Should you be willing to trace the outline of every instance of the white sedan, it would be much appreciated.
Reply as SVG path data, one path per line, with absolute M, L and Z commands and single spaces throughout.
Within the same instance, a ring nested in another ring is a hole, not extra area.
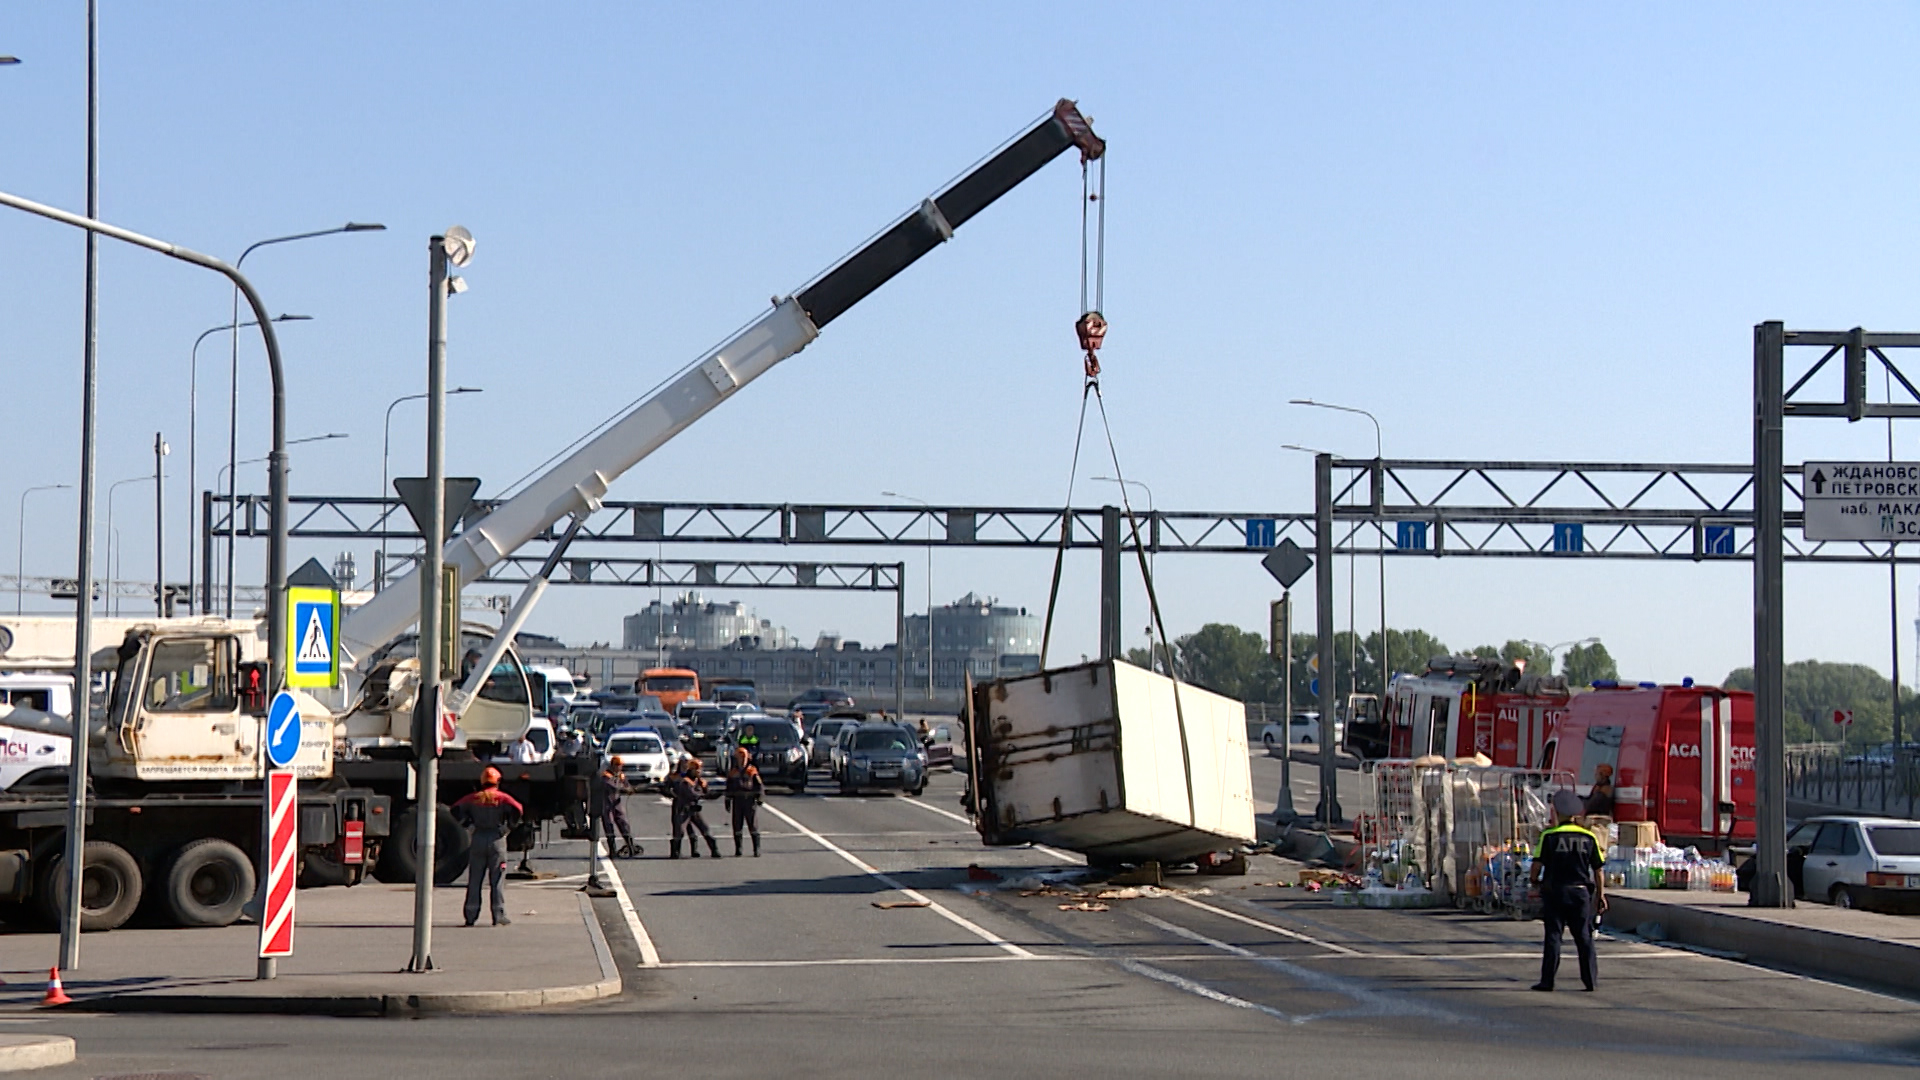
M 615 731 L 609 737 L 606 750 L 609 755 L 620 759 L 622 774 L 629 783 L 637 788 L 646 788 L 665 783 L 668 775 L 674 763 L 660 735 L 652 730 Z
M 1316 746 L 1320 738 L 1319 717 L 1317 713 L 1295 713 L 1286 731 L 1275 721 L 1264 725 L 1261 734 L 1261 743 L 1269 755 L 1276 754 L 1283 741 L 1292 746 Z M 1343 724 L 1336 719 L 1335 726 L 1336 744 L 1343 735 Z
M 1805 820 L 1787 839 L 1789 873 L 1807 899 L 1828 901 L 1839 907 L 1882 907 L 1901 912 L 1920 909 L 1920 821 L 1852 816 L 1823 816 Z

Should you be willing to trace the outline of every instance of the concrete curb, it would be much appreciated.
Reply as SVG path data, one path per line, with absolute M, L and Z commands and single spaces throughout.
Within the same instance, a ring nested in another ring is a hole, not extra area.
M 288 994 L 284 995 L 131 993 L 79 1000 L 59 1011 L 134 1013 L 315 1015 L 339 1017 L 413 1017 L 422 1015 L 522 1011 L 595 1000 L 620 994 L 624 985 L 588 896 L 577 894 L 581 916 L 590 936 L 602 978 L 593 982 L 566 986 L 490 991 L 462 991 L 380 994 Z
M 76 1051 L 75 1039 L 65 1036 L 39 1036 L 7 1035 L 0 1037 L 0 1072 L 26 1071 L 70 1063 L 75 1060 Z
M 1604 924 L 1630 933 L 1645 922 L 1659 923 L 1668 941 L 1729 953 L 1753 963 L 1811 976 L 1878 986 L 1909 994 L 1920 992 L 1920 947 L 1866 936 L 1777 922 L 1722 908 L 1697 907 L 1611 893 Z

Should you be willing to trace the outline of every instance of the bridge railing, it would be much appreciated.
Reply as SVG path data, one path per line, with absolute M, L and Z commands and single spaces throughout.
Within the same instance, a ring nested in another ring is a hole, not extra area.
M 1873 753 L 1842 756 L 1836 753 L 1789 753 L 1786 759 L 1788 797 L 1837 811 L 1911 818 L 1920 804 L 1920 754 L 1908 749 L 1884 758 Z

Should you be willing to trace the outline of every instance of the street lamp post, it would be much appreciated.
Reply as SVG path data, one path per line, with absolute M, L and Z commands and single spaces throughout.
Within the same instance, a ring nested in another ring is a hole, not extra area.
M 1386 540 L 1384 522 L 1376 517 L 1376 527 L 1380 533 L 1378 583 L 1380 618 L 1380 690 L 1379 707 L 1384 709 L 1389 677 L 1389 654 L 1385 600 L 1384 555 Z M 1378 483 L 1384 488 L 1384 459 L 1381 427 L 1376 417 L 1367 410 L 1341 405 L 1319 402 L 1312 399 L 1292 399 L 1289 404 L 1320 408 L 1363 416 L 1373 423 L 1376 436 L 1376 455 L 1374 464 Z M 1384 502 L 1384 489 L 1379 493 Z
M 234 291 L 230 321 L 231 328 L 229 442 L 228 461 L 230 480 L 237 453 L 237 392 L 238 362 L 237 358 L 240 290 L 236 287 Z M 260 247 L 324 236 L 356 232 L 385 231 L 382 224 L 349 222 L 343 226 L 262 240 L 248 246 L 232 266 L 238 272 L 246 257 Z M 229 510 L 229 530 L 226 566 L 226 592 L 225 615 L 230 619 L 233 613 L 234 525 L 231 512 L 233 490 L 227 491 Z
M 932 711 L 934 696 L 934 620 L 932 578 L 932 540 L 933 509 L 930 502 L 891 491 L 883 491 L 882 496 L 920 504 L 926 510 L 926 568 L 925 573 L 926 585 L 928 656 L 927 689 L 927 710 Z
M 115 566 L 116 546 L 114 524 L 114 497 L 120 487 L 132 483 L 144 482 L 154 478 L 147 475 L 141 475 L 114 482 L 108 486 L 106 532 L 108 541 L 105 556 L 105 565 L 103 569 L 107 580 L 107 587 L 103 590 L 102 603 L 102 614 L 112 614 L 115 602 L 114 591 L 117 576 Z M 82 597 L 82 603 L 90 598 Z
M 391 402 L 387 408 L 383 428 L 382 479 L 379 494 L 383 500 L 388 497 L 389 481 L 390 426 L 393 410 L 397 405 L 410 400 L 423 400 L 429 396 L 425 393 L 403 395 Z M 386 575 L 387 553 L 385 515 L 383 511 L 382 518 L 380 557 L 374 577 L 374 590 L 376 594 L 383 588 Z M 481 392 L 481 388 L 461 386 L 447 391 L 448 396 Z
M 237 329 L 231 325 L 223 325 L 205 330 L 197 337 L 190 354 L 189 447 L 189 472 L 186 487 L 188 510 L 187 550 L 188 562 L 187 596 L 189 610 L 192 610 L 197 564 L 196 560 L 197 448 L 197 352 L 202 342 L 216 333 Z M 311 316 L 283 314 L 270 319 L 275 323 L 310 320 Z M 201 604 L 204 614 L 211 606 L 211 592 L 209 588 L 208 603 Z M 238 325 L 244 328 L 257 325 L 253 320 Z
M 25 507 L 27 496 L 39 491 L 71 489 L 72 485 L 66 484 L 51 484 L 27 488 L 20 497 L 19 520 L 19 531 L 16 566 L 16 615 L 23 614 L 24 541 L 25 527 Z

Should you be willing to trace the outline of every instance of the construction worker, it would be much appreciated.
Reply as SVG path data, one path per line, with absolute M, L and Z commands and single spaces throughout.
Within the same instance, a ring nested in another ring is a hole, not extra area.
M 524 808 L 517 800 L 499 789 L 501 773 L 489 765 L 481 774 L 481 788 L 460 798 L 450 808 L 454 817 L 472 831 L 466 895 L 463 912 L 465 926 L 474 927 L 480 913 L 483 881 L 490 886 L 489 900 L 493 926 L 504 926 L 512 923 L 506 911 L 502 880 L 505 871 L 507 834 L 524 813 Z
M 761 836 L 757 822 L 757 808 L 765 789 L 765 784 L 757 769 L 751 762 L 749 751 L 742 747 L 735 750 L 733 762 L 726 776 L 725 796 L 730 811 L 735 857 L 741 857 L 743 825 L 751 834 L 754 858 L 761 856 Z
M 609 858 L 621 857 L 634 858 L 644 854 L 644 849 L 634 841 L 623 804 L 623 797 L 634 792 L 624 777 L 622 758 L 614 756 L 595 781 L 599 789 L 595 794 L 602 824 L 602 833 L 607 845 Z
M 1559 963 L 1563 930 L 1571 930 L 1577 952 L 1582 983 L 1587 992 L 1595 990 L 1597 974 L 1593 940 L 1594 916 L 1607 910 L 1603 876 L 1598 873 L 1603 864 L 1602 846 L 1595 834 L 1572 820 L 1584 811 L 1584 801 L 1572 790 L 1562 790 L 1553 795 L 1554 826 L 1542 834 L 1532 867 L 1531 882 L 1541 890 L 1545 931 L 1541 979 L 1532 990 L 1552 992 Z
M 672 786 L 673 822 L 670 843 L 670 858 L 679 859 L 684 833 L 692 857 L 699 858 L 699 842 L 703 837 L 713 857 L 720 858 L 720 851 L 702 814 L 707 785 L 701 775 L 702 767 L 698 757 L 688 758 L 683 771 Z

